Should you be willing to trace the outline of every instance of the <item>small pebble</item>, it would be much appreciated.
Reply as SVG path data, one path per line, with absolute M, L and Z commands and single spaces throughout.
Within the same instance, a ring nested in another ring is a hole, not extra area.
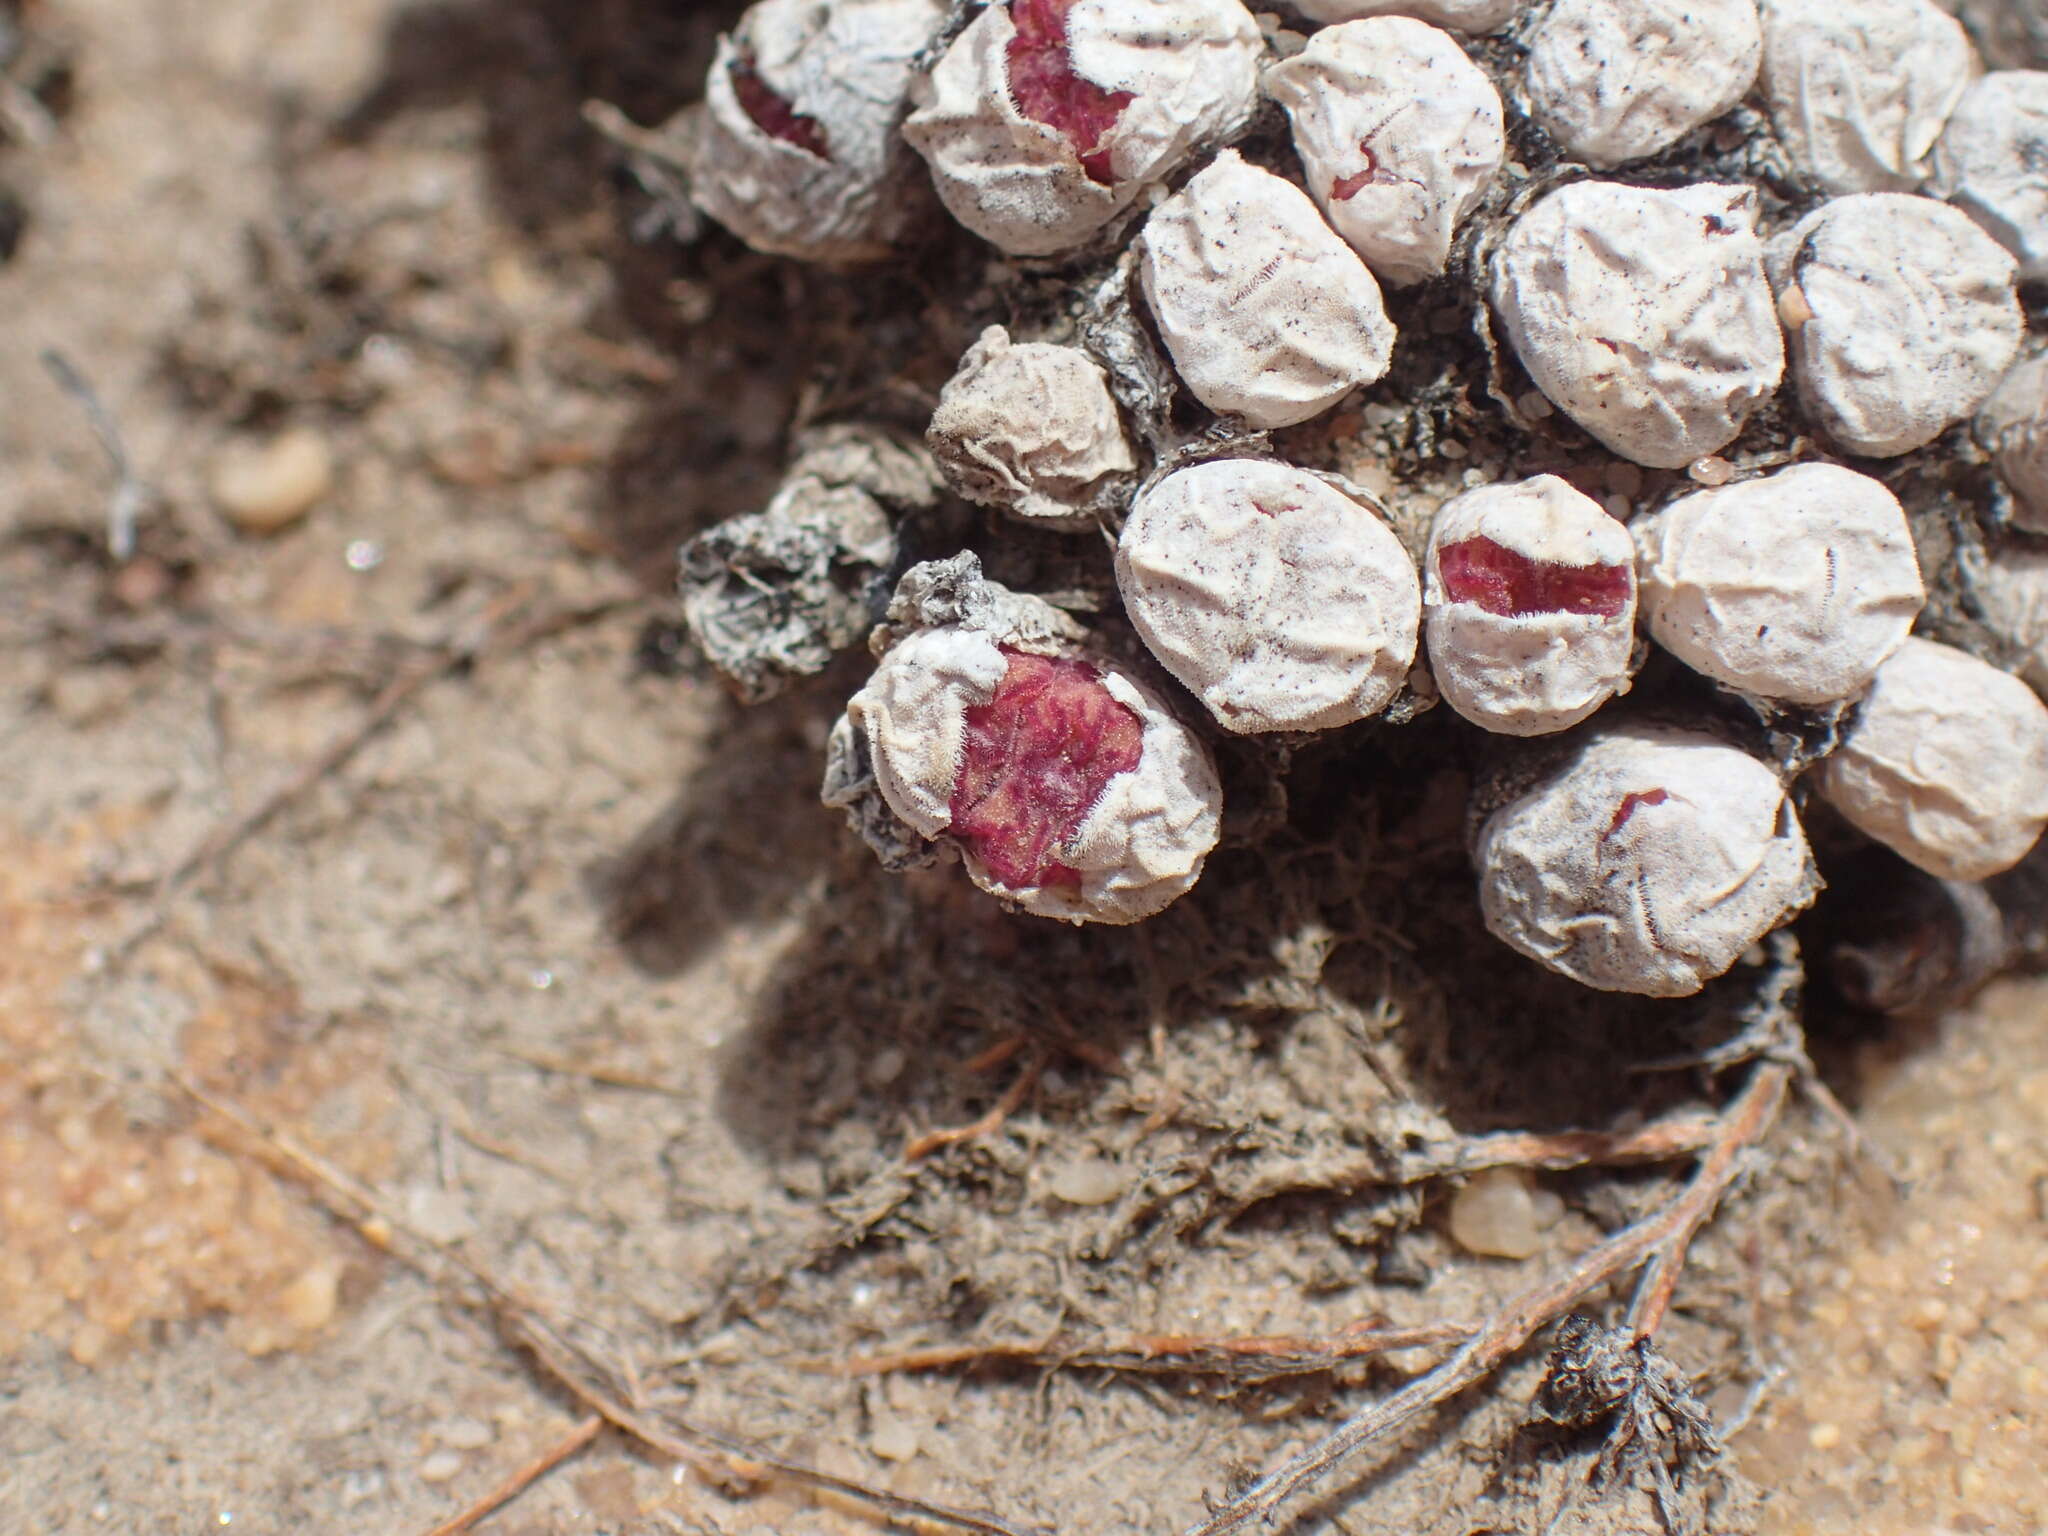
M 224 517 L 241 532 L 262 537 L 279 533 L 301 520 L 333 488 L 333 458 L 325 438 L 314 429 L 292 428 L 264 442 L 239 441 L 227 444 L 216 454 L 211 475 L 211 492 Z
M 1448 1219 L 1452 1238 L 1469 1253 L 1511 1259 L 1526 1259 L 1541 1250 L 1541 1239 L 1530 1176 L 1521 1169 L 1504 1168 L 1481 1171 L 1453 1196 Z
M 445 1482 L 455 1477 L 464 1467 L 464 1458 L 461 1453 L 447 1448 L 430 1454 L 421 1462 L 417 1474 L 422 1481 L 432 1484 Z
M 1112 1160 L 1096 1157 L 1082 1157 L 1066 1164 L 1052 1174 L 1048 1187 L 1055 1197 L 1067 1203 L 1082 1206 L 1097 1206 L 1109 1204 L 1120 1198 L 1129 1186 L 1130 1177 L 1126 1170 Z
M 460 1416 L 441 1421 L 432 1428 L 431 1433 L 443 1446 L 456 1451 L 476 1450 L 492 1444 L 496 1437 L 495 1429 L 483 1420 L 468 1416 Z
M 325 1326 L 335 1315 L 340 1274 L 338 1267 L 331 1263 L 320 1263 L 308 1268 L 277 1294 L 279 1307 L 284 1316 L 294 1327 L 310 1332 Z
M 1718 456 L 1707 456 L 1696 460 L 1688 468 L 1688 475 L 1695 483 L 1712 488 L 1724 486 L 1732 481 L 1734 473 L 1733 466 L 1725 459 Z
M 895 1462 L 905 1462 L 915 1457 L 919 1449 L 919 1436 L 913 1427 L 894 1415 L 878 1415 L 870 1440 L 870 1448 L 879 1459 Z

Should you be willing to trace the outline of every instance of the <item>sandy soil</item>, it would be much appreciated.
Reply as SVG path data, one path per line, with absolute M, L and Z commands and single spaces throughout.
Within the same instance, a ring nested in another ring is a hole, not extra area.
M 565 1324 L 619 1392 L 844 1477 L 1078 1532 L 1164 1531 L 1422 1362 L 1422 1354 L 1269 1381 L 1020 1365 L 859 1375 L 833 1366 L 913 1348 L 1164 1334 L 1325 1336 L 1374 1316 L 1404 1325 L 1472 1315 L 1666 1194 L 1666 1171 L 1543 1174 L 1535 1256 L 1475 1258 L 1448 1233 L 1449 1183 L 1382 1184 L 1383 1149 L 1686 1111 L 1710 1085 L 1629 1073 L 1714 1021 L 1583 1006 L 1429 915 L 1433 894 L 1463 887 L 1456 785 L 1423 784 L 1363 814 L 1307 762 L 1296 787 L 1305 836 L 1272 865 L 1231 850 L 1199 899 L 1134 934 L 1048 934 L 1000 915 L 945 873 L 885 880 L 809 795 L 844 676 L 746 714 L 675 650 L 667 562 L 692 529 L 764 498 L 813 360 L 873 295 L 708 241 L 633 240 L 649 205 L 580 118 L 591 97 L 652 122 L 688 98 L 726 6 L 625 1 L 43 0 L 35 35 L 72 69 L 48 143 L 13 143 L 0 170 L 29 217 L 0 293 L 0 1237 L 0 1532 L 428 1530 L 568 1432 L 584 1411 L 502 1327 L 506 1295 Z M 1719 1531 L 2024 1532 L 2042 1526 L 2040 1388 L 2045 991 L 2011 984 L 1940 1029 L 1852 1036 L 1834 1075 L 1909 1188 L 1895 1197 L 1855 1170 L 1824 1116 L 1797 1106 L 1697 1251 L 1665 1344 L 1725 1421 L 1769 1387 L 1707 1497 Z M 1642 1488 L 1584 1494 L 1587 1459 L 1530 1449 L 1534 1356 L 1348 1476 L 1299 1526 L 1345 1532 L 1514 1530 L 1565 1505 L 1560 1531 L 1661 1529 Z M 609 1431 L 481 1529 L 514 1533 L 873 1529 L 843 1504 L 683 1469 Z M 290 428 L 317 434 L 334 480 L 306 518 L 260 538 L 225 518 L 210 486 L 224 454 Z M 154 497 L 133 560 L 109 560 L 103 529 L 116 478 L 44 348 L 90 380 Z M 907 1159 L 924 1137 L 1002 1109 L 999 1127 Z

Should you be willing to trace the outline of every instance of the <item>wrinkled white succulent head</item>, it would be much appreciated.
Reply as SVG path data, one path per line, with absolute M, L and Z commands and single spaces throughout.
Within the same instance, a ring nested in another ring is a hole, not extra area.
M 2048 279 L 2048 71 L 1999 71 L 1979 78 L 1964 94 L 1934 150 L 1933 189 L 1965 211 L 2017 259 L 2022 281 Z
M 1414 563 L 1390 528 L 1364 505 L 1317 476 L 1284 464 L 1231 458 L 1176 470 L 1137 498 L 1117 548 L 1116 569 L 1128 613 L 1153 653 L 1226 729 L 1240 733 L 1322 730 L 1362 719 L 1385 708 L 1403 684 L 1414 660 L 1420 616 L 1420 588 Z
M 1257 24 L 1238 0 L 1004 0 L 988 5 L 957 38 L 935 67 L 903 134 L 929 164 L 940 198 L 958 221 L 1007 253 L 1045 257 L 1078 247 L 1196 151 L 1223 139 L 1243 125 L 1257 102 L 1257 64 L 1263 47 Z
M 2012 518 L 2018 527 L 2034 533 L 2048 533 L 2048 352 L 2023 361 L 2007 373 L 1977 418 L 1976 432 L 2014 498 Z
M 1103 369 L 1086 352 L 1074 347 L 1037 343 L 1014 344 L 1003 327 L 986 329 L 943 390 L 925 439 L 953 488 L 971 501 L 1004 509 L 1026 522 L 1085 530 L 1097 514 L 1110 508 L 1137 465 Z
M 1960 211 L 1931 199 L 1900 194 L 1864 194 L 1830 200 L 1770 242 L 1767 265 L 1790 329 L 1792 370 L 1806 414 L 1845 449 L 1866 456 L 1893 457 L 1926 445 L 1981 406 L 2016 358 L 2024 323 L 2015 292 L 2014 259 Z
M 1828 194 L 1914 190 L 1926 179 L 1928 155 L 1979 66 L 1962 26 L 1927 0 L 1759 0 L 1764 36 L 1763 85 L 1775 129 L 1799 171 Z
M 1441 27 L 1470 34 L 1485 34 L 1502 30 L 1524 7 L 1527 0 L 1292 0 L 1292 7 L 1308 18 L 1325 23 L 1342 23 L 1359 19 L 1390 16 L 1414 18 Z
M 1541 392 L 1583 428 L 1619 455 L 1656 468 L 1676 468 L 1722 449 L 1739 434 L 1751 413 L 1775 391 L 1784 370 L 1783 339 L 1753 226 L 1756 194 L 1746 186 L 1705 183 L 1672 192 L 1593 181 L 1570 184 L 1547 195 L 1519 217 L 1491 260 L 1491 302 L 1518 356 Z
M 1640 552 L 1641 605 L 1652 637 L 1690 667 L 1736 690 L 1796 704 L 1819 705 L 1856 697 L 1906 638 L 1926 599 L 1910 528 L 1899 502 L 1882 483 L 1837 465 L 1799 464 L 1762 478 L 1688 495 L 1631 526 Z
M 1518 951 L 1593 988 L 1663 997 L 1688 996 L 1733 966 L 1748 948 L 1810 903 L 1819 887 L 1806 839 L 1780 780 L 1768 766 L 1707 734 L 1633 725 L 1593 733 L 1560 770 L 1494 812 L 1483 824 L 1475 850 L 1482 910 L 1488 929 Z
M 1405 16 L 1345 22 L 1316 32 L 1300 53 L 1267 71 L 1266 90 L 1286 111 L 1311 193 L 1329 221 L 1381 280 L 1394 285 L 1414 284 L 1443 273 L 1457 226 L 1497 176 L 1505 151 L 1503 106 L 1491 81 L 1445 32 Z
M 1598 504 L 1555 475 L 1474 489 L 1445 503 L 1432 525 L 1425 567 L 1426 633 L 1431 669 L 1446 702 L 1462 717 L 1488 730 L 1522 737 L 1553 733 L 1577 724 L 1629 686 L 1637 601 L 1635 553 L 1628 531 Z
M 877 785 L 891 810 L 920 835 L 953 843 L 977 885 L 1031 913 L 1078 922 L 1130 923 L 1157 913 L 1194 885 L 1218 834 L 1222 790 L 1205 748 L 1157 695 L 1116 666 L 1064 646 L 967 623 L 914 631 L 889 649 L 846 711 L 850 726 L 864 734 Z
M 1821 794 L 1855 826 L 1918 867 L 1941 878 L 1976 881 L 2004 871 L 2026 856 L 2048 824 L 2048 709 L 2024 682 L 1960 650 L 1915 636 L 1880 668 L 1855 723 L 1837 750 L 1816 770 Z
M 946 16 L 944 0 L 759 0 L 720 41 L 689 156 L 691 200 L 747 243 L 765 252 L 819 261 L 868 261 L 884 256 L 928 209 L 915 161 L 899 137 L 916 56 L 928 45 Z
M 1762 56 L 1762 35 L 1755 0 L 1557 0 L 1529 34 L 1525 84 L 1532 116 L 1568 154 L 1602 170 L 1658 153 L 1695 128 L 1735 108 L 1755 84 Z
M 1241 417 L 1254 428 L 1278 428 L 1308 420 L 1331 407 L 1355 387 L 1377 381 L 1389 367 L 1394 336 L 1376 281 L 1357 254 L 1334 233 L 1301 189 L 1227 150 L 1148 217 L 1140 242 L 1140 273 L 1144 296 L 1178 374 L 1196 398 L 1213 411 Z

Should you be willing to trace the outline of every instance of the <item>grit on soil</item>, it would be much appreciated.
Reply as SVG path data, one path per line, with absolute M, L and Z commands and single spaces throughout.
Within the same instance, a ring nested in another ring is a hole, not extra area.
M 0 1532 L 426 1531 L 570 1432 L 588 1409 L 516 1340 L 519 1318 L 551 1318 L 603 1393 L 861 1483 L 1073 1532 L 1164 1532 L 1434 1356 L 1427 1347 L 1295 1375 L 1130 1368 L 1159 1337 L 1340 1336 L 1348 1325 L 1467 1318 L 1668 1196 L 1683 1167 L 1553 1173 L 1519 1186 L 1538 1252 L 1478 1259 L 1448 1235 L 1449 1179 L 1416 1179 L 1477 1133 L 1628 1125 L 1700 1109 L 1713 1082 L 1629 1068 L 1726 1034 L 1727 1012 L 1596 1005 L 1506 956 L 1470 921 L 1458 786 L 1389 748 L 1375 796 L 1305 753 L 1282 837 L 1224 851 L 1198 895 L 1139 929 L 1091 934 L 1004 916 L 947 870 L 890 879 L 813 800 L 823 741 L 847 675 L 745 713 L 675 648 L 666 584 L 679 540 L 766 497 L 792 423 L 890 394 L 925 409 L 938 377 L 835 374 L 845 331 L 925 324 L 913 287 L 808 274 L 712 236 L 679 246 L 581 115 L 592 98 L 652 123 L 691 96 L 730 5 L 625 0 L 40 0 L 8 93 L 2 180 L 28 215 L 0 296 Z M 1851 1166 L 1826 1118 L 1797 1102 L 1694 1255 L 1663 1343 L 1725 1422 L 1768 1385 L 1726 1471 L 1695 1478 L 1686 1509 L 1718 1530 L 2027 1533 L 2048 1520 L 2045 992 L 2009 983 L 1937 1031 L 1844 1037 L 1829 1066 L 1907 1193 Z M 1593 1448 L 1526 1428 L 1542 1362 L 1531 1355 L 1345 1472 L 1290 1530 L 1661 1530 L 1649 1489 L 1589 1485 Z M 873 1530 L 872 1516 L 773 1479 L 689 1471 L 610 1429 L 480 1528 L 513 1534 Z M 308 517 L 263 537 L 224 519 L 209 484 L 227 446 L 291 428 L 318 434 L 333 480 Z M 44 349 L 89 379 L 152 496 L 127 562 L 106 553 L 114 473 Z M 880 1369 L 923 1349 L 985 1355 L 952 1368 Z M 1121 1363 L 1057 1368 L 1090 1347 Z

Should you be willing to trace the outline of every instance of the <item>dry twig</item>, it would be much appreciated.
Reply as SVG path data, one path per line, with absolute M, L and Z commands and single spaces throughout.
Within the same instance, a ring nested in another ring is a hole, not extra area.
M 343 767 L 400 714 L 425 687 L 488 656 L 515 652 L 537 642 L 610 615 L 633 599 L 617 597 L 551 608 L 515 621 L 532 596 L 531 588 L 518 588 L 495 601 L 476 632 L 455 642 L 410 656 L 372 700 L 360 717 L 317 755 L 246 812 L 220 826 L 192 849 L 156 884 L 150 915 L 115 947 L 110 958 L 118 964 L 164 927 L 176 900 L 193 885 L 211 875 L 279 815 Z
M 462 1536 L 478 1522 L 510 1502 L 530 1486 L 589 1445 L 606 1426 L 607 1420 L 594 1413 L 581 1420 L 562 1438 L 517 1469 L 498 1485 L 458 1514 L 434 1526 L 427 1536 Z
M 780 1457 L 736 1439 L 683 1422 L 673 1415 L 639 1406 L 636 1392 L 617 1385 L 631 1376 L 607 1368 L 571 1337 L 569 1328 L 540 1305 L 465 1256 L 412 1230 L 360 1182 L 243 1107 L 180 1072 L 169 1079 L 197 1104 L 223 1119 L 311 1192 L 321 1206 L 440 1285 L 461 1278 L 478 1288 L 506 1335 L 533 1356 L 551 1378 L 597 1416 L 653 1450 L 718 1474 L 747 1481 L 777 1479 L 813 1491 L 853 1500 L 892 1519 L 944 1526 L 976 1536 L 1045 1536 L 1041 1532 L 986 1515 L 895 1493 Z
M 874 1375 L 965 1368 L 988 1364 L 1024 1365 L 1054 1369 L 1097 1369 L 1146 1374 L 1208 1375 L 1249 1383 L 1326 1371 L 1347 1363 L 1403 1349 L 1460 1342 L 1477 1330 L 1474 1324 L 1451 1321 L 1399 1328 L 1375 1322 L 1356 1326 L 1329 1337 L 1279 1335 L 1263 1336 L 1145 1335 L 1093 1342 L 1055 1339 L 1039 1344 L 1023 1342 L 941 1346 L 831 1361 L 803 1361 L 802 1368 L 852 1375 Z
M 1003 1095 L 987 1113 L 967 1125 L 933 1130 L 914 1137 L 907 1143 L 902 1154 L 902 1162 L 915 1163 L 948 1146 L 979 1139 L 996 1131 L 1023 1103 L 1039 1079 L 1045 1065 L 1045 1053 L 1039 1050 L 1034 1052 Z
M 1664 1207 L 1603 1241 L 1567 1269 L 1507 1300 L 1464 1345 L 1435 1368 L 1346 1420 L 1328 1437 L 1257 1480 L 1189 1529 L 1184 1536 L 1222 1536 L 1254 1519 L 1270 1519 L 1281 1504 L 1322 1478 L 1358 1449 L 1391 1433 L 1487 1376 L 1527 1344 L 1536 1333 L 1571 1310 L 1583 1297 L 1646 1263 L 1654 1263 L 1642 1318 L 1660 1317 L 1692 1237 L 1713 1212 L 1737 1175 L 1742 1154 L 1756 1143 L 1774 1122 L 1794 1076 L 1791 1064 L 1769 1058 L 1756 1066 L 1742 1092 L 1721 1116 L 1719 1133 L 1684 1190 Z

